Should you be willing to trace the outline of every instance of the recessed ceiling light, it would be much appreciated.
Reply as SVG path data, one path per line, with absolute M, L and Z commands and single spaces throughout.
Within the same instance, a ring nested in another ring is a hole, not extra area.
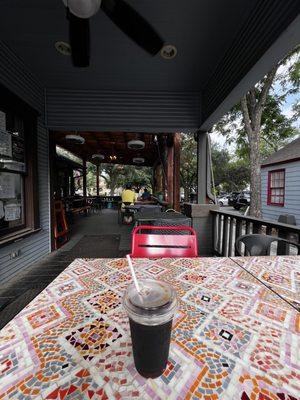
M 165 59 L 172 59 L 176 57 L 177 53 L 177 49 L 174 45 L 168 44 L 163 46 L 160 52 L 161 57 Z
M 66 56 L 70 56 L 71 54 L 71 48 L 69 44 L 69 43 L 63 41 L 59 41 L 55 43 L 55 47 L 57 51 L 61 54 Z

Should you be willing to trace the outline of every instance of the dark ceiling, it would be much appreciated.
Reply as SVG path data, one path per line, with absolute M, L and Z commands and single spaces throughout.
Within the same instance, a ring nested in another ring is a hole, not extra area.
M 80 135 L 85 138 L 85 143 L 81 145 L 68 142 L 65 138 L 67 134 L 74 134 L 74 132 L 64 132 L 56 131 L 52 133 L 55 143 L 66 149 L 81 158 L 96 164 L 96 161 L 92 159 L 92 155 L 96 153 L 104 154 L 105 158 L 102 163 L 109 163 L 129 165 L 136 165 L 133 161 L 133 157 L 141 157 L 145 159 L 143 166 L 153 166 L 159 157 L 157 146 L 154 140 L 154 135 L 143 133 L 117 132 L 80 132 Z M 130 140 L 141 140 L 145 142 L 145 148 L 141 150 L 134 150 L 128 149 L 127 144 Z M 111 155 L 115 155 L 117 159 L 111 161 L 109 157 Z M 160 141 L 164 137 L 161 133 Z
M 252 8 L 256 6 L 258 0 L 245 1 L 235 0 L 128 0 L 157 30 L 168 43 L 174 44 L 178 50 L 178 56 L 173 60 L 164 60 L 158 55 L 152 58 L 117 29 L 101 10 L 92 18 L 91 25 L 91 66 L 86 69 L 76 69 L 72 67 L 70 58 L 60 55 L 54 48 L 55 42 L 61 40 L 68 41 L 68 29 L 62 0 L 2 0 L 0 4 L 0 38 L 30 67 L 45 87 L 109 90 L 152 90 L 175 91 L 201 91 L 241 27 L 247 18 Z

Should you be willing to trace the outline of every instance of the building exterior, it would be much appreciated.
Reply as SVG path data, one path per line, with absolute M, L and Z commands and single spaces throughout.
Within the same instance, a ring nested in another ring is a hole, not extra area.
M 140 2 L 141 11 L 163 35 L 166 42 L 171 38 L 178 47 L 178 57 L 167 61 L 160 56 L 150 57 L 111 24 L 101 11 L 93 20 L 93 47 L 91 63 L 89 69 L 73 67 L 69 56 L 59 51 L 61 40 L 68 40 L 68 23 L 63 2 L 50 0 L 25 2 L 11 0 L 0 4 L 1 39 L 0 44 L 0 105 L 1 149 L 5 162 L 0 162 L 1 187 L 0 192 L 0 285 L 4 284 L 17 273 L 52 250 L 54 222 L 52 162 L 55 154 L 53 138 L 55 130 L 66 133 L 85 132 L 113 132 L 154 134 L 184 132 L 194 133 L 198 144 L 198 203 L 205 204 L 209 190 L 209 171 L 207 160 L 207 131 L 277 62 L 300 41 L 300 8 L 298 0 L 283 0 L 241 2 L 234 0 L 228 2 L 192 1 L 187 9 L 181 1 L 151 2 Z M 11 140 L 17 131 L 24 140 L 23 155 L 12 149 Z M 23 171 L 7 168 L 20 157 L 24 157 Z M 17 123 L 20 119 L 27 126 L 23 133 Z M 175 157 L 170 150 L 170 160 Z
M 262 216 L 264 219 L 275 220 L 277 221 L 279 216 L 283 214 L 290 214 L 295 216 L 297 225 L 300 225 L 300 137 L 278 151 L 267 158 L 263 163 L 261 167 L 261 189 L 262 211 Z

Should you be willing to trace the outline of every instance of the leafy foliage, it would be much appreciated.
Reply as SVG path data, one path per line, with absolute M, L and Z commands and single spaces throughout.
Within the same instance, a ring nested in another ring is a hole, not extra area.
M 180 186 L 184 189 L 184 193 L 185 201 L 189 201 L 190 193 L 196 192 L 197 184 L 197 144 L 192 134 L 183 133 L 181 137 L 180 176 Z
M 242 159 L 234 159 L 226 148 L 222 148 L 217 144 L 212 144 L 212 161 L 215 184 L 217 192 L 223 190 L 228 192 L 245 189 L 249 184 L 250 174 L 249 163 Z M 197 188 L 197 144 L 191 134 L 182 134 L 181 164 L 180 173 L 181 187 L 183 187 L 186 201 L 188 201 L 191 193 L 196 192 Z
M 110 192 L 110 194 L 114 194 L 114 192 L 117 188 L 125 186 L 126 183 L 131 183 L 134 187 L 140 188 L 143 186 L 150 188 L 152 187 L 152 168 L 148 167 L 140 167 L 128 165 L 125 166 L 117 164 L 106 164 L 102 163 L 104 164 L 100 164 L 100 175 L 106 183 L 106 185 Z M 89 164 L 87 171 L 87 187 L 89 192 L 92 188 L 96 188 L 96 166 L 93 164 Z
M 276 65 L 253 87 L 242 97 L 241 101 L 226 114 L 216 126 L 216 130 L 220 132 L 226 137 L 228 142 L 235 142 L 238 156 L 250 164 L 251 205 L 250 210 L 251 215 L 259 217 L 261 212 L 260 183 L 260 163 L 261 159 L 274 152 L 291 140 L 299 132 L 293 124 L 300 113 L 299 99 L 296 98 L 294 104 L 291 108 L 291 115 L 288 116 L 283 113 L 282 108 L 290 95 L 295 96 L 299 92 L 300 78 L 300 45 L 294 49 L 282 60 Z

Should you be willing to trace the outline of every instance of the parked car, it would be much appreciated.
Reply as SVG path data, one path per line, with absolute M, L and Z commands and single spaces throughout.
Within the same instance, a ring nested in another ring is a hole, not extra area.
M 228 197 L 226 196 L 221 196 L 223 197 L 218 197 L 217 200 L 219 205 L 222 206 L 228 206 Z
M 232 206 L 237 210 L 238 210 L 242 207 L 251 205 L 250 204 L 250 192 L 249 192 L 244 191 L 240 193 L 236 198 L 235 204 Z
M 229 195 L 228 200 L 228 205 L 233 206 L 234 206 L 237 196 L 242 192 L 233 192 Z

